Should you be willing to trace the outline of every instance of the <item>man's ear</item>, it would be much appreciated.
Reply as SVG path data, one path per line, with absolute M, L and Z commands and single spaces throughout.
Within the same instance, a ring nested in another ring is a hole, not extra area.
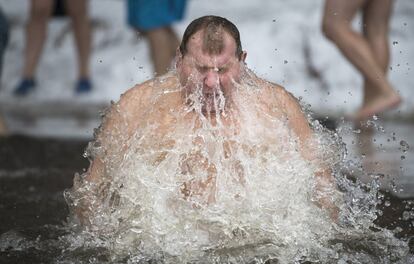
M 241 55 L 240 60 L 243 62 L 245 62 L 247 56 L 247 52 L 245 51 L 243 51 Z

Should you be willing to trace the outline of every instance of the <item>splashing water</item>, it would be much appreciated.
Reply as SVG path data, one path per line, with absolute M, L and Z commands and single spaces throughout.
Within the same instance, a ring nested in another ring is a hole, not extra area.
M 261 263 L 274 260 L 280 263 L 404 263 L 408 248 L 404 242 L 396 239 L 390 231 L 375 227 L 376 206 L 382 202 L 378 192 L 378 181 L 374 178 L 370 184 L 362 184 L 348 175 L 352 165 L 347 163 L 345 147 L 337 133 L 327 131 L 316 121 L 309 120 L 316 136 L 312 140 L 319 162 L 305 160 L 300 153 L 296 137 L 287 127 L 287 120 L 276 90 L 270 91 L 271 99 L 262 96 L 269 86 L 261 82 L 253 73 L 246 69 L 244 76 L 235 86 L 231 99 L 218 89 L 206 99 L 200 85 L 185 97 L 187 104 L 178 104 L 184 90 L 178 83 L 175 71 L 151 83 L 145 93 L 150 94 L 148 102 L 137 100 L 136 104 L 142 104 L 136 125 L 121 121 L 117 127 L 101 131 L 95 142 L 88 145 L 87 156 L 92 159 L 102 156 L 102 179 L 98 182 L 88 182 L 83 175 L 76 175 L 74 187 L 66 192 L 65 196 L 72 211 L 89 209 L 84 221 L 86 225 L 80 226 L 75 218 L 70 222 L 74 232 L 65 237 L 73 250 L 80 247 L 103 248 L 108 251 L 108 262 L 145 263 L 151 261 L 167 263 Z M 336 179 L 338 190 L 329 190 L 332 200 L 341 209 L 338 222 L 331 220 L 326 211 L 315 205 L 315 172 L 318 166 L 330 167 Z M 117 114 L 123 120 L 130 120 L 120 104 L 115 104 L 106 118 Z

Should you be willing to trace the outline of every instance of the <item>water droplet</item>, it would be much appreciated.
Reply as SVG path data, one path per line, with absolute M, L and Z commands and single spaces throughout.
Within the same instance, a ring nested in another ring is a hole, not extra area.
M 409 150 L 409 146 L 407 142 L 405 140 L 401 140 L 400 142 L 401 150 L 405 153 Z
M 392 44 L 394 45 L 398 44 L 398 41 L 393 41 Z
M 286 60 L 284 60 L 284 64 L 287 64 L 289 62 Z
M 406 158 L 403 154 L 401 157 L 401 160 L 404 160 Z
M 406 221 L 410 219 L 411 217 L 410 212 L 408 211 L 404 211 L 402 215 L 402 219 Z
M 385 201 L 384 205 L 387 207 L 389 207 L 391 205 L 390 201 L 386 200 L 388 201 Z
M 400 227 L 396 227 L 393 231 L 395 232 L 393 233 L 399 233 L 403 231 L 404 230 Z
M 378 116 L 377 115 L 373 115 L 372 118 L 372 119 L 376 121 L 377 119 L 378 121 Z

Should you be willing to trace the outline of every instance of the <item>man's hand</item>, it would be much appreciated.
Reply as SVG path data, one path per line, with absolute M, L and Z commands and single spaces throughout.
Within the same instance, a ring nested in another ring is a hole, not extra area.
M 326 170 L 319 171 L 315 173 L 315 179 L 316 181 L 314 197 L 315 195 L 315 204 L 319 207 L 328 211 L 330 218 L 337 223 L 339 216 L 339 208 L 335 205 L 334 201 L 334 197 L 336 189 L 334 179 L 329 170 L 325 169 Z

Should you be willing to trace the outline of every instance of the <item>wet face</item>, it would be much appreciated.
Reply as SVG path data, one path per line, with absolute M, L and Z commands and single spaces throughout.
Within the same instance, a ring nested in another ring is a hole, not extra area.
M 202 112 L 216 112 L 217 106 L 221 103 L 223 96 L 226 102 L 231 99 L 232 92 L 234 91 L 234 82 L 239 82 L 242 69 L 242 62 L 244 62 L 246 56 L 244 52 L 240 60 L 236 55 L 236 44 L 233 38 L 227 33 L 223 31 L 223 43 L 221 51 L 214 54 L 207 51 L 203 42 L 203 32 L 199 31 L 190 38 L 187 47 L 187 53 L 183 56 L 179 57 L 177 64 L 177 70 L 179 74 L 181 84 L 185 89 L 187 95 L 198 92 L 201 94 Z

